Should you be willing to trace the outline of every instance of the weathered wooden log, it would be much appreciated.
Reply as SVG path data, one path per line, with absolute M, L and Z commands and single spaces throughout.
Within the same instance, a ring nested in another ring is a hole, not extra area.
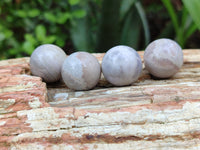
M 184 64 L 182 68 L 176 75 L 169 79 L 163 80 L 153 79 L 144 68 L 141 76 L 137 82 L 130 86 L 122 87 L 113 87 L 102 77 L 98 85 L 95 89 L 88 91 L 73 91 L 69 89 L 61 82 L 46 85 L 39 77 L 30 76 L 29 58 L 23 58 L 0 61 L 0 149 L 98 149 L 192 149 L 200 149 L 200 54 L 200 50 L 184 50 Z M 103 54 L 94 54 L 101 62 Z M 141 58 L 144 52 L 140 52 Z

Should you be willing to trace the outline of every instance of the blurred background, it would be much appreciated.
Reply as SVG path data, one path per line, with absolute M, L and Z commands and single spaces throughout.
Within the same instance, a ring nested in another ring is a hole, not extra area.
M 118 45 L 127 45 L 132 47 L 137 50 L 144 50 L 147 45 L 152 41 L 159 38 L 171 38 L 178 42 L 182 48 L 200 48 L 200 0 L 55 0 L 36 0 L 32 1 L 22 0 L 0 0 L 0 60 L 19 57 L 30 56 L 34 49 L 41 44 L 50 43 L 55 44 L 64 49 L 67 54 L 77 51 L 85 51 L 95 53 L 105 52 L 112 47 Z

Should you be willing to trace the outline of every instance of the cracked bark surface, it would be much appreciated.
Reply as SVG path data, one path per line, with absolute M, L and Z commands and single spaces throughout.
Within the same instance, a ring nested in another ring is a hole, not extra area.
M 0 145 L 1 149 L 134 149 L 186 149 L 200 149 L 200 54 L 200 50 L 184 50 L 184 64 L 181 70 L 173 77 L 167 80 L 157 80 L 152 78 L 144 68 L 141 76 L 137 82 L 130 86 L 122 87 L 112 87 L 102 76 L 97 87 L 89 91 L 73 91 L 64 86 L 62 82 L 47 85 L 38 77 L 31 76 L 29 65 L 29 58 L 23 58 L 0 61 Z M 94 54 L 101 63 L 103 54 Z M 142 58 L 144 52 L 139 52 Z

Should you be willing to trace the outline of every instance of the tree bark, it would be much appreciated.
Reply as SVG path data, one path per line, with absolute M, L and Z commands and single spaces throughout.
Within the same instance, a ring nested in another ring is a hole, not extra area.
M 200 149 L 200 82 L 200 50 L 184 50 L 184 64 L 180 71 L 170 79 L 162 80 L 152 79 L 144 67 L 141 76 L 137 82 L 130 86 L 122 87 L 113 87 L 102 77 L 98 85 L 95 89 L 88 91 L 73 91 L 64 86 L 62 82 L 49 85 L 47 85 L 38 77 L 30 76 L 29 58 L 23 58 L 0 61 L 0 145 L 1 149 L 95 149 L 177 149 Z M 104 54 L 94 54 L 101 62 L 102 58 Z M 142 58 L 144 52 L 139 52 Z

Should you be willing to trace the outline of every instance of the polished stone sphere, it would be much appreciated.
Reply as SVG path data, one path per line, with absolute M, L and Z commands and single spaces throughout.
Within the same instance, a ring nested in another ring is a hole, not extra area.
M 98 82 L 100 78 L 101 72 L 101 68 L 99 63 L 95 56 L 92 55 L 92 54 L 85 52 L 75 52 L 67 57 L 63 64 L 62 69 L 62 78 L 68 88 L 75 90 L 88 90 L 94 88 Z
M 127 46 L 119 45 L 120 46 L 116 46 L 107 51 L 102 61 L 102 70 L 103 74 L 107 81 L 116 86 L 120 86 L 129 85 L 136 81 L 139 77 L 141 73 L 142 69 L 142 62 L 140 57 L 136 51 L 132 48 Z
M 36 48 L 32 54 L 30 58 L 30 67 L 32 75 L 41 77 L 45 82 L 55 82 L 59 80 L 61 76 L 61 68 L 63 63 L 67 56 L 66 55 L 64 51 L 59 47 L 55 45 L 51 44 L 45 44 Z
M 145 67 L 149 72 L 149 73 L 158 78 L 168 78 L 172 76 L 177 73 L 182 66 L 183 64 L 183 54 L 182 49 L 175 41 L 168 39 L 159 39 L 150 43 L 145 50 L 144 55 L 144 61 Z

